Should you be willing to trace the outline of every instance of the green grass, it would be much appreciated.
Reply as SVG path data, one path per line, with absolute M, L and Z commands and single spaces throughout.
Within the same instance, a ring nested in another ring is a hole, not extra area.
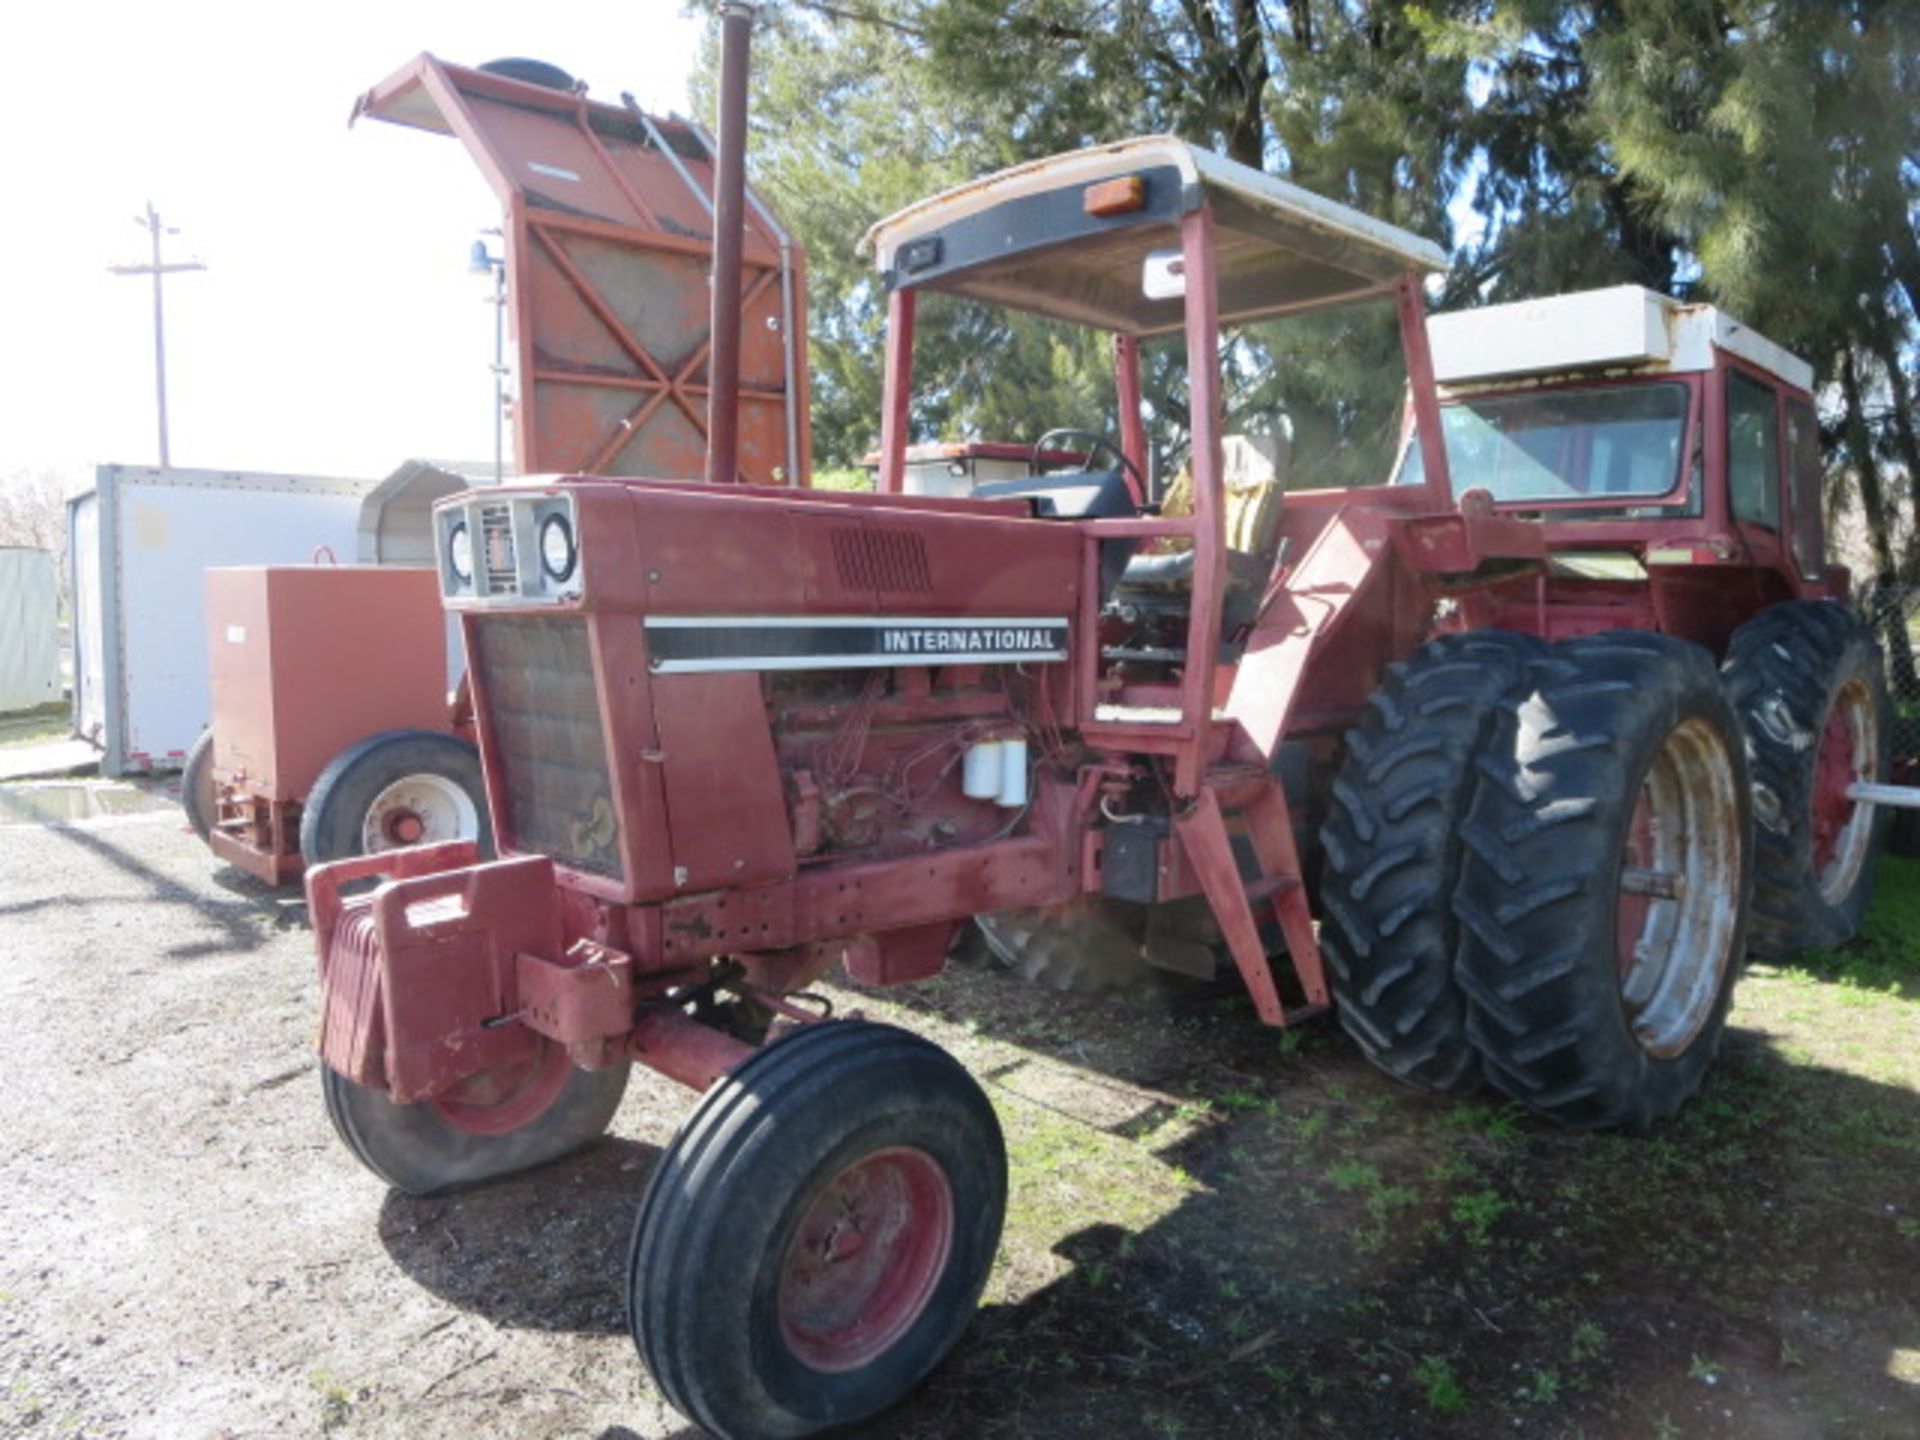
M 1811 953 L 1787 968 L 1787 973 L 1838 985 L 1845 991 L 1903 995 L 1920 999 L 1920 860 L 1884 855 L 1873 902 L 1859 938 L 1841 950 Z M 1859 997 L 1841 1003 L 1863 1004 Z
M 874 473 L 858 466 L 849 468 L 816 470 L 811 475 L 811 488 L 833 491 L 868 491 L 874 488 Z
M 1234 1397 L 1255 1383 L 1280 1434 L 1690 1435 L 1703 1403 L 1726 1412 L 1727 1433 L 1847 1433 L 1864 1406 L 1912 1406 L 1920 1358 L 1905 1339 L 1920 1228 L 1920 862 L 1886 857 L 1863 936 L 1834 952 L 1751 966 L 1738 986 L 1726 1042 L 1700 1096 L 1652 1138 L 1564 1133 L 1490 1094 L 1460 1101 L 1419 1095 L 1373 1072 L 1333 1026 L 1308 1027 L 1288 1049 L 1239 1011 L 1178 1012 L 1044 995 L 1000 973 L 962 966 L 912 992 L 861 992 L 857 1004 L 874 1018 L 895 1018 L 952 1046 L 988 1086 L 1005 1128 L 1012 1173 L 1006 1233 L 974 1338 L 903 1421 L 902 1440 L 945 1440 L 959 1399 L 980 1440 L 1100 1440 L 1116 1432 L 1197 1437 L 1249 1432 Z M 1135 1407 L 1116 1431 L 1113 1404 Z
M 67 738 L 71 730 L 71 708 L 66 701 L 58 701 L 23 711 L 0 715 L 0 748 L 19 745 L 38 744 Z
M 1436 1415 L 1453 1415 L 1464 1411 L 1467 1403 L 1466 1394 L 1449 1361 L 1443 1356 L 1430 1355 L 1419 1362 L 1414 1371 L 1414 1380 L 1424 1387 L 1428 1406 Z

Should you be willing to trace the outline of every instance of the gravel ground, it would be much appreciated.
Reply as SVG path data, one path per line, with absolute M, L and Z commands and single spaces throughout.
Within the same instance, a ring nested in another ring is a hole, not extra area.
M 391 1195 L 337 1145 L 322 1112 L 311 1040 L 317 1017 L 311 948 L 300 908 L 214 863 L 169 809 L 56 826 L 0 825 L 0 1010 L 8 1019 L 0 1072 L 0 1433 L 168 1436 L 317 1434 L 666 1436 L 693 1433 L 650 1391 L 624 1330 L 620 1273 L 631 1212 L 651 1162 L 687 1104 L 684 1095 L 636 1076 L 609 1143 L 574 1161 L 472 1196 L 428 1203 Z
M 833 990 L 841 1005 L 919 1029 L 954 1051 L 989 1090 L 1006 1130 L 1014 1177 L 1008 1226 L 983 1309 L 954 1357 L 915 1398 L 862 1433 L 892 1440 L 1074 1440 L 1545 1436 L 1912 1440 L 1920 1420 L 1920 978 L 1906 948 L 1920 921 L 1920 867 L 1893 868 L 1866 948 L 1843 967 L 1760 967 L 1743 982 L 1727 1049 L 1702 1099 L 1654 1141 L 1567 1135 L 1488 1099 L 1456 1103 L 1413 1094 L 1372 1072 L 1331 1024 L 1277 1036 L 1254 1023 L 1241 994 L 1137 1007 L 1054 996 L 969 966 L 887 996 Z M 68 807 L 13 785 L 0 829 L 0 1436 L 695 1438 L 652 1390 L 625 1331 L 621 1270 L 640 1189 L 691 1098 L 637 1070 L 609 1140 L 573 1160 L 463 1196 L 422 1202 L 391 1194 L 337 1145 L 317 1094 L 314 966 L 302 907 L 216 863 L 169 808 L 119 787 Z

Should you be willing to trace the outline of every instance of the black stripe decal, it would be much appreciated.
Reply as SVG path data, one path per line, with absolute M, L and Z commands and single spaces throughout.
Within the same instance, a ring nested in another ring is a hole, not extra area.
M 1042 618 L 895 619 L 862 617 L 778 620 L 722 617 L 692 619 L 672 617 L 644 621 L 651 669 L 660 673 L 781 669 L 818 669 L 961 663 L 1058 662 L 1066 659 L 1068 623 L 1064 617 Z

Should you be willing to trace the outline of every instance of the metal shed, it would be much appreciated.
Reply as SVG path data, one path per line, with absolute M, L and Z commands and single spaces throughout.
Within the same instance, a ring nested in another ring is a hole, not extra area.
M 431 567 L 437 565 L 432 526 L 432 505 L 441 498 L 469 489 L 496 484 L 491 464 L 411 458 L 368 492 L 361 504 L 357 557 L 360 565 Z M 458 616 L 450 613 L 443 619 L 446 632 L 446 685 L 457 684 L 465 668 Z
M 465 489 L 494 484 L 491 464 L 410 458 L 370 490 L 362 501 L 357 550 L 358 564 L 432 566 L 436 563 L 431 515 L 434 502 Z
M 57 590 L 52 555 L 44 550 L 20 547 L 0 547 L 0 713 L 26 709 L 60 700 L 62 691 L 58 654 Z

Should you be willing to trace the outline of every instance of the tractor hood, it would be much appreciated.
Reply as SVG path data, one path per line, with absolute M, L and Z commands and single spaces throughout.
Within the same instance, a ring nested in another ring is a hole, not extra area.
M 1146 335 L 1179 329 L 1183 302 L 1147 295 L 1142 280 L 1149 256 L 1178 246 L 1178 220 L 1206 203 L 1213 208 L 1221 322 L 1231 323 L 1337 304 L 1384 292 L 1403 276 L 1444 270 L 1445 252 L 1428 240 L 1183 141 L 1165 136 L 1134 139 L 1023 164 L 917 203 L 874 225 L 865 238 L 890 286 L 924 288 L 1127 334 Z

